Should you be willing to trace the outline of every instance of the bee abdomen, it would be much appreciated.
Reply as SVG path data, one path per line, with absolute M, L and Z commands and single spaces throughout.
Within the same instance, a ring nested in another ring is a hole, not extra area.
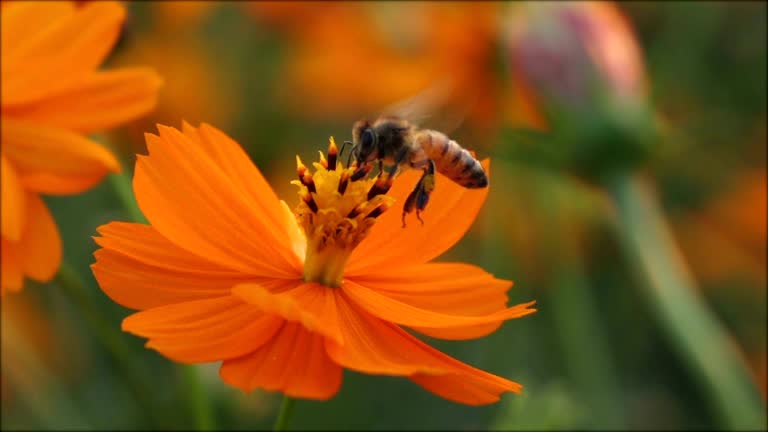
M 435 162 L 436 170 L 460 185 L 469 188 L 480 188 L 488 186 L 488 178 L 480 162 L 468 151 L 442 133 L 434 130 L 426 130 L 421 133 L 418 141 L 429 158 Z

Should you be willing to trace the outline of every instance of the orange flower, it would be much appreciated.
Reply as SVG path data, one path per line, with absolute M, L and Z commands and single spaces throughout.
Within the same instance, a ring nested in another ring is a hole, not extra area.
M 461 188 L 440 175 L 422 225 L 414 221 L 402 229 L 399 211 L 386 212 L 396 201 L 403 202 L 419 173 L 407 171 L 386 195 L 391 182 L 384 179 L 349 180 L 352 169 L 340 166 L 332 139 L 327 161 L 323 155 L 312 173 L 299 160 L 299 203 L 292 212 L 277 196 L 237 143 L 220 131 L 205 124 L 196 129 L 185 123 L 182 131 L 159 125 L 159 136 L 147 134 L 148 156 L 138 156 L 133 185 L 139 206 L 152 225 L 116 222 L 101 226 L 93 272 L 104 292 L 121 305 L 141 311 L 124 320 L 123 330 L 148 338 L 147 346 L 176 361 L 188 363 L 223 361 L 220 373 L 223 381 L 247 391 L 257 388 L 279 391 L 296 398 L 329 399 L 340 389 L 343 367 L 370 374 L 405 376 L 430 391 L 449 400 L 472 405 L 493 403 L 505 392 L 521 392 L 519 384 L 466 365 L 434 349 L 406 332 L 400 325 L 433 337 L 458 340 L 481 337 L 496 330 L 504 320 L 533 313 L 532 302 L 506 308 L 506 293 L 512 282 L 497 279 L 471 264 L 429 262 L 459 240 L 473 222 L 488 192 Z
M 69 2 L 5 2 L 2 9 L 2 279 L 0 292 L 21 290 L 24 276 L 40 281 L 50 280 L 58 269 L 61 258 L 61 241 L 54 221 L 38 194 L 72 194 L 82 192 L 97 183 L 107 172 L 119 170 L 119 164 L 110 152 L 83 135 L 115 126 L 150 110 L 154 105 L 160 80 L 152 71 L 142 68 L 101 71 L 97 70 L 115 42 L 126 13 L 120 4 L 112 2 L 95 2 L 79 8 Z
M 763 168 L 742 173 L 735 179 L 733 188 L 726 190 L 701 209 L 689 213 L 675 223 L 675 227 L 681 248 L 698 280 L 706 281 L 731 280 L 738 278 L 744 278 L 764 290 L 766 285 L 765 261 L 767 256 L 765 239 L 768 234 L 765 222 L 768 208 L 768 172 Z
M 496 26 L 499 4 L 490 2 L 400 3 L 375 2 L 362 4 L 354 2 L 247 2 L 247 7 L 255 16 L 285 29 L 293 45 L 288 53 L 283 78 L 282 97 L 298 111 L 317 116 L 341 115 L 358 116 L 361 112 L 376 113 L 395 102 L 413 96 L 438 82 L 450 82 L 451 92 L 443 103 L 450 113 L 468 112 L 469 119 L 479 124 L 481 130 L 494 120 L 498 109 L 495 96 L 498 90 L 493 68 L 495 50 Z
M 74 328 L 65 320 L 58 320 L 55 326 L 51 326 L 51 318 L 43 304 L 36 297 L 23 295 L 4 298 L 1 305 L 2 333 L 0 353 L 2 353 L 2 375 L 0 379 L 0 399 L 4 409 L 14 412 L 23 408 L 23 394 L 38 394 L 40 390 L 48 385 L 52 373 L 59 379 L 69 382 L 83 379 L 81 374 L 92 367 L 88 360 L 87 352 Z
M 190 27 L 197 26 L 218 7 L 220 3 L 208 1 L 164 1 L 151 3 L 152 11 L 157 14 L 156 20 L 163 24 L 161 25 L 177 31 L 183 31 Z

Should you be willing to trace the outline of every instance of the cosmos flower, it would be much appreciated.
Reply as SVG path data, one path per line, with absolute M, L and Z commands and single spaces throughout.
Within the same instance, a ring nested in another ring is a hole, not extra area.
M 402 203 L 419 176 L 417 172 L 406 172 L 393 184 L 385 177 L 351 181 L 352 168 L 341 166 L 334 142 L 311 170 L 298 160 L 299 203 L 292 210 L 280 200 L 237 143 L 220 131 L 203 123 L 198 129 L 184 124 L 182 131 L 158 125 L 159 135 L 146 134 L 149 156 L 138 156 L 133 186 L 139 206 L 151 225 L 115 222 L 99 227 L 93 272 L 102 290 L 118 304 L 140 311 L 123 320 L 123 330 L 148 338 L 147 346 L 176 361 L 186 363 L 223 361 L 219 374 L 226 383 L 246 391 L 261 388 L 300 398 L 329 399 L 340 389 L 343 367 L 365 373 L 407 377 L 426 389 L 449 400 L 472 405 L 493 403 L 505 392 L 520 392 L 522 385 L 474 368 L 438 351 L 407 332 L 402 326 L 432 337 L 457 340 L 476 338 L 492 333 L 505 320 L 533 313 L 532 302 L 507 308 L 507 292 L 512 282 L 498 279 L 479 268 L 465 263 L 429 263 L 459 240 L 474 221 L 488 191 L 464 189 L 439 175 L 422 226 L 414 219 L 403 229 L 399 210 L 387 211 L 396 203 Z
M 2 137 L 2 281 L 0 292 L 21 290 L 25 276 L 40 281 L 50 280 L 58 269 L 61 259 L 61 241 L 55 223 L 39 194 L 65 195 L 79 193 L 97 184 L 107 173 L 120 170 L 118 162 L 110 152 L 84 135 L 111 128 L 148 111 L 154 106 L 160 79 L 147 68 L 129 68 L 106 71 L 97 70 L 115 43 L 125 16 L 124 6 L 114 2 L 94 2 L 78 8 L 72 2 L 5 2 L 2 6 Z

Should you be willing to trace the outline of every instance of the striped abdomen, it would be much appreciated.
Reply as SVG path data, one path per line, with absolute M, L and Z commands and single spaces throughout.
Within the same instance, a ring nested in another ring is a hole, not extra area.
M 437 171 L 449 178 L 458 184 L 467 188 L 482 188 L 488 186 L 488 178 L 480 162 L 467 150 L 441 132 L 430 130 L 421 130 L 416 133 L 415 139 L 417 146 L 423 150 L 426 157 L 433 160 Z

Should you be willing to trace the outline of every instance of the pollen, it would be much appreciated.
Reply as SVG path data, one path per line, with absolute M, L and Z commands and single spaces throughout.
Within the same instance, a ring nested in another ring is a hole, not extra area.
M 378 217 L 393 205 L 394 199 L 386 194 L 392 184 L 392 179 L 386 177 L 351 179 L 357 168 L 354 163 L 346 168 L 339 159 L 339 151 L 331 136 L 327 156 L 320 152 L 319 161 L 312 164 L 315 169 L 312 173 L 297 155 L 297 171 L 298 179 L 290 182 L 298 186 L 299 201 L 294 211 L 298 224 L 306 236 L 307 244 L 304 268 L 304 280 L 308 282 L 317 282 L 330 287 L 339 287 L 342 281 L 344 268 L 349 257 L 356 246 L 367 236 Z

